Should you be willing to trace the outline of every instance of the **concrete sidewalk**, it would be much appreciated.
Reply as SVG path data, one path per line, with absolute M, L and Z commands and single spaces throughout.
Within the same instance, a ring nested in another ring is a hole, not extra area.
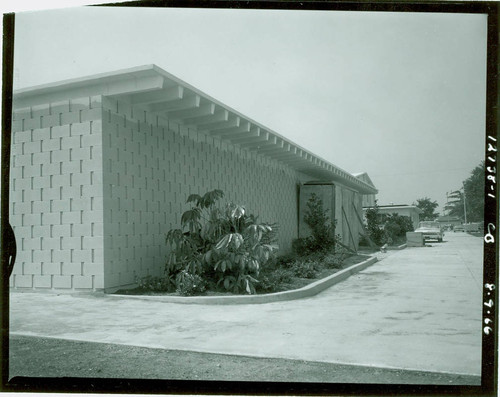
M 315 296 L 307 299 L 254 305 L 236 305 L 214 306 L 180 304 L 97 295 L 11 292 L 11 334 L 32 335 L 74 340 L 111 343 L 160 348 L 350 364 L 479 375 L 481 370 L 482 252 L 482 239 L 462 233 L 446 234 L 445 242 L 422 248 L 410 248 L 392 253 L 367 269 Z

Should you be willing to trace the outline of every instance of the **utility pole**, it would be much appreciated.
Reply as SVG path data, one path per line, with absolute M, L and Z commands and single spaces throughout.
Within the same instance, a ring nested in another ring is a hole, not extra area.
M 464 209 L 464 216 L 465 224 L 467 224 L 467 220 L 466 203 L 466 199 L 465 188 L 465 184 L 463 184 L 463 193 Z

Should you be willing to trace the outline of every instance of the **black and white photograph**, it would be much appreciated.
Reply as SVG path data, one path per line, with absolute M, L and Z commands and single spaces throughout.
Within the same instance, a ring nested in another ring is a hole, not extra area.
M 498 19 L 496 3 L 429 2 L 420 4 L 324 2 L 320 8 L 306 3 L 221 3 L 193 4 L 147 2 L 143 4 L 87 5 L 19 11 L 4 21 L 4 106 L 2 139 L 2 264 L 4 292 L 3 314 L 3 381 L 14 391 L 60 391 L 109 392 L 272 394 L 400 393 L 492 393 L 496 386 L 498 219 L 496 94 Z

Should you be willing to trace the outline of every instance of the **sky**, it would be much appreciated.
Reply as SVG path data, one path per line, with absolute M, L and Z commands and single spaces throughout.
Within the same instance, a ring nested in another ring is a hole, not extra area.
M 486 44 L 487 20 L 486 15 L 430 13 L 399 13 L 320 11 L 174 9 L 77 7 L 64 9 L 16 13 L 14 72 L 14 85 L 16 89 L 147 64 L 154 64 L 348 172 L 367 172 L 379 191 L 378 204 L 411 204 L 421 197 L 428 197 L 444 206 L 446 193 L 457 189 L 484 157 L 486 98 Z

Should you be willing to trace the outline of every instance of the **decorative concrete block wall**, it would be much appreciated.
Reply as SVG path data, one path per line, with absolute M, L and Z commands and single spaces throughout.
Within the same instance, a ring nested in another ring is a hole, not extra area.
M 103 155 L 104 227 L 104 275 L 107 289 L 132 284 L 136 278 L 148 275 L 160 275 L 163 270 L 167 254 L 164 235 L 172 228 L 179 228 L 181 213 L 190 208 L 190 204 L 186 204 L 187 197 L 194 193 L 201 194 L 214 189 L 222 189 L 225 195 L 221 203 L 232 202 L 244 205 L 248 211 L 259 216 L 259 221 L 280 223 L 279 242 L 281 250 L 290 250 L 292 239 L 297 238 L 297 186 L 305 177 L 276 161 L 256 154 L 169 121 L 110 98 L 103 98 Z
M 100 181 L 102 173 L 102 109 L 100 97 L 87 97 L 18 110 L 13 115 L 11 160 L 10 201 L 10 222 L 14 230 L 18 247 L 16 262 L 10 281 L 11 286 L 22 288 L 85 289 L 102 289 L 104 285 L 103 260 L 103 190 Z
M 223 200 L 243 204 L 262 221 L 278 222 L 280 226 L 279 243 L 282 250 L 289 250 L 293 238 L 297 238 L 297 186 L 306 177 L 276 161 L 186 128 L 143 111 L 139 112 L 130 106 L 106 97 L 90 97 L 19 111 L 14 114 L 11 171 L 11 219 L 18 246 L 18 254 L 10 286 L 21 288 L 74 289 L 96 290 L 133 284 L 138 276 L 161 275 L 166 257 L 165 235 L 169 229 L 179 227 L 181 213 L 190 207 L 185 202 L 188 195 L 218 189 L 226 192 Z

